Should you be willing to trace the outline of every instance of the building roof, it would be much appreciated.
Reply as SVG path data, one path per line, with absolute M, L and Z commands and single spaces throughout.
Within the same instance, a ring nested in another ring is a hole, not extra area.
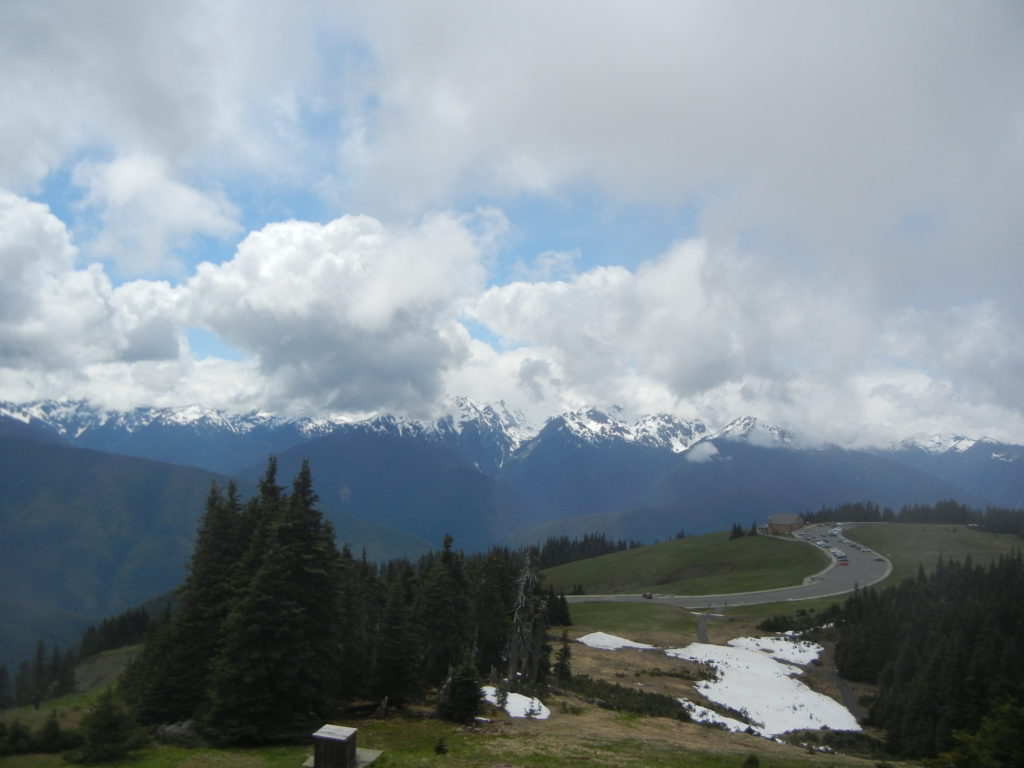
M 326 724 L 312 735 L 315 738 L 321 738 L 342 741 L 346 741 L 356 733 L 356 729 L 342 726 Z
M 803 518 L 799 515 L 790 513 L 779 513 L 768 516 L 768 524 L 785 525 L 795 525 L 803 522 Z

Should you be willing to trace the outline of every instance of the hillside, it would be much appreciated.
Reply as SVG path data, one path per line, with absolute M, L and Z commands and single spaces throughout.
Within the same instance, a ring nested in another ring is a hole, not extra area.
M 176 588 L 183 579 L 198 520 L 204 510 L 211 483 L 226 485 L 230 479 L 204 470 L 72 447 L 56 442 L 41 442 L 0 434 L 0 609 L 0 662 L 10 666 L 31 655 L 37 638 L 65 648 L 77 641 L 84 627 Z M 383 558 L 420 554 L 428 545 L 415 537 L 332 509 L 330 516 L 339 538 L 350 543 L 357 555 L 365 548 L 369 556 Z M 251 492 L 245 483 L 240 489 L 243 497 Z
M 679 539 L 570 563 L 543 571 L 547 583 L 557 590 L 571 591 L 575 585 L 581 585 L 588 594 L 604 594 L 650 592 L 691 595 L 718 594 L 739 591 L 767 589 L 798 584 L 827 565 L 827 558 L 815 548 L 767 536 L 747 536 L 730 540 L 729 534 L 723 532 Z
M 1024 542 L 1020 537 L 1008 534 L 997 534 L 954 525 L 896 523 L 856 523 L 845 526 L 846 535 L 851 539 L 864 544 L 889 558 L 893 564 L 893 572 L 884 585 L 889 585 L 916 574 L 919 568 L 931 571 L 940 558 L 947 560 L 965 560 L 969 558 L 978 564 L 988 564 L 1000 556 L 1022 548 Z

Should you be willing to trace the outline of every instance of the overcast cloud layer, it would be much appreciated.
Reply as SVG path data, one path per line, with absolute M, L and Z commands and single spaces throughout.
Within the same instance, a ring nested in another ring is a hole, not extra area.
M 1024 441 L 1024 34 L 1024 8 L 1018 2 L 692 3 L 443 3 L 15 2 L 0 5 L 0 98 L 8 105 L 0 132 L 0 399 L 85 398 L 109 407 L 202 404 L 236 411 L 263 408 L 290 415 L 385 410 L 425 416 L 450 392 L 524 408 L 536 421 L 574 406 L 619 404 L 627 415 L 663 410 L 717 424 L 748 413 L 839 443 L 860 445 L 943 431 Z M 665 246 L 651 248 L 650 221 L 662 222 Z

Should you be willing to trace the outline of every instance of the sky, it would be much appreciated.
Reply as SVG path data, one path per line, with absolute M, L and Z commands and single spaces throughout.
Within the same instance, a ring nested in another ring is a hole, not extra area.
M 521 409 L 534 421 L 582 406 L 619 407 L 624 418 L 660 411 L 717 425 L 750 414 L 821 439 L 858 447 L 944 432 L 1024 443 L 1024 7 L 1013 0 L 813 2 L 402 2 L 5 0 L 0 15 L 0 400 L 85 399 L 105 408 L 199 404 L 238 413 L 260 408 L 287 416 L 385 412 L 427 417 L 449 393 Z

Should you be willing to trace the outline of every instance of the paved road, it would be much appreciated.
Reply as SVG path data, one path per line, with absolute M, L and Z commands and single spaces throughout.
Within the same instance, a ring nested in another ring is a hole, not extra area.
M 797 537 L 780 537 L 794 546 L 817 546 L 810 542 L 824 539 L 847 554 L 849 566 L 840 566 L 834 561 L 824 570 L 806 579 L 802 585 L 772 590 L 729 594 L 690 596 L 654 594 L 654 602 L 694 609 L 732 607 L 786 601 L 795 601 L 839 595 L 853 591 L 856 586 L 865 587 L 885 579 L 891 571 L 891 563 L 874 552 L 861 550 L 841 541 L 841 536 L 828 536 L 827 532 L 833 525 L 812 525 L 799 531 L 812 537 L 810 541 Z M 642 595 L 617 594 L 613 595 L 589 595 L 567 596 L 568 602 L 629 602 L 646 600 Z

